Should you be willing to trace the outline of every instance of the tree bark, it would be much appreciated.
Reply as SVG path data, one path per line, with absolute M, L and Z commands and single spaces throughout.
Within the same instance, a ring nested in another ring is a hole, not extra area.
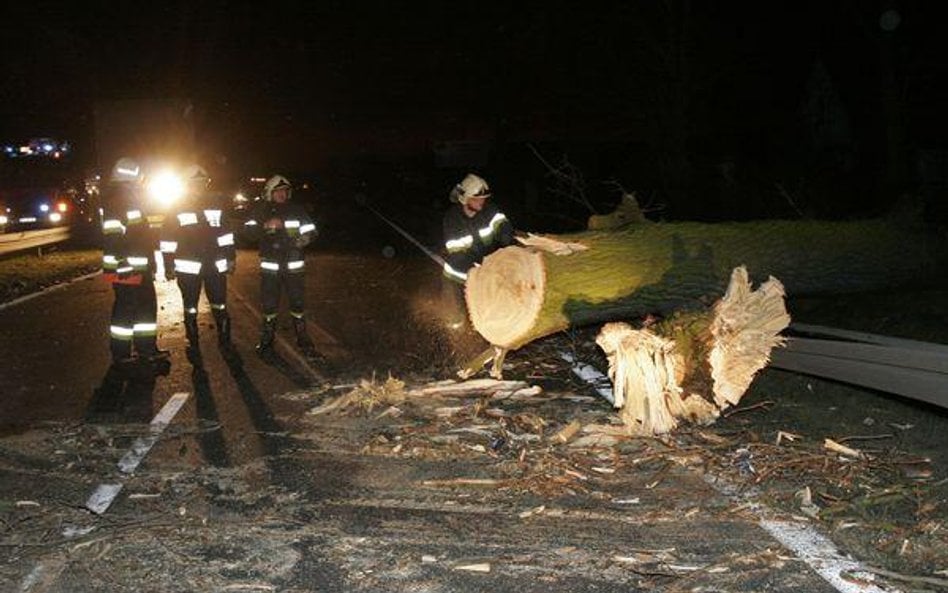
M 778 221 L 709 224 L 697 223 L 661 223 L 636 225 L 609 232 L 586 232 L 539 239 L 540 246 L 512 246 L 497 251 L 470 271 L 466 286 L 466 300 L 473 327 L 492 345 L 511 350 L 568 327 L 657 313 L 666 315 L 676 311 L 705 308 L 720 296 L 733 268 L 745 265 L 757 283 L 770 275 L 779 278 L 790 295 L 829 294 L 879 289 L 933 277 L 942 269 L 945 242 L 934 240 L 921 231 L 900 227 L 884 219 L 854 222 Z

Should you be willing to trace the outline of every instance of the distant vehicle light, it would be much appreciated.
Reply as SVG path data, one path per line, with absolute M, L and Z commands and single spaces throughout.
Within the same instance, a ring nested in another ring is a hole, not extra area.
M 46 152 L 52 152 L 54 148 L 55 147 L 51 144 L 47 143 L 42 145 L 42 149 Z
M 0 215 L 0 225 L 6 225 L 8 222 L 8 217 L 4 215 Z
M 55 223 L 59 223 L 62 219 L 62 215 L 58 212 L 54 212 L 50 214 L 48 218 L 50 222 Z
M 33 223 L 37 221 L 36 217 L 23 217 L 19 219 L 20 224 L 21 223 Z
M 147 186 L 147 190 L 151 198 L 159 202 L 164 205 L 171 205 L 180 199 L 184 194 L 186 190 L 185 185 L 180 176 L 171 171 L 164 171 L 159 173 L 151 179 Z
M 40 211 L 41 211 L 45 213 L 49 211 L 50 210 L 50 206 L 48 204 L 44 203 L 39 206 Z
M 68 204 L 64 202 L 60 202 L 57 206 L 57 210 L 61 213 L 63 213 L 67 212 L 68 208 Z

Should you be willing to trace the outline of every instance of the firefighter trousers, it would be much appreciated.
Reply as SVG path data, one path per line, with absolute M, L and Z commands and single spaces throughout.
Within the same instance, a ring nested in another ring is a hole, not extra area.
M 157 300 L 154 283 L 150 275 L 146 275 L 139 285 L 113 283 L 114 299 L 111 319 L 110 346 L 113 359 L 118 360 L 131 357 L 133 348 L 141 355 L 150 356 L 157 353 Z
M 213 311 L 225 310 L 227 289 L 227 278 L 225 274 L 218 273 L 202 274 L 186 274 L 178 273 L 177 278 L 177 283 L 182 296 L 184 310 L 186 315 L 189 313 L 196 314 L 202 286 Z
M 295 318 L 302 318 L 305 310 L 305 275 L 302 270 L 292 272 L 282 271 L 275 273 L 261 273 L 261 298 L 264 317 L 268 320 L 275 318 L 278 312 L 282 291 L 285 290 L 289 303 L 290 314 Z

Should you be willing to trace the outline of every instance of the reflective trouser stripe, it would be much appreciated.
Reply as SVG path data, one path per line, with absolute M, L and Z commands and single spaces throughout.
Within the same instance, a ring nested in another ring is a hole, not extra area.
M 295 261 L 288 261 L 287 266 L 288 271 L 293 272 L 297 272 L 302 271 L 305 265 L 305 260 L 297 260 Z
M 218 272 L 222 273 L 226 273 L 228 269 L 228 263 L 226 259 L 215 260 L 215 265 Z
M 111 338 L 124 341 L 129 341 L 133 338 L 134 332 L 133 328 L 129 328 L 121 326 L 115 325 L 110 325 L 110 334 Z
M 219 304 L 211 303 L 210 306 L 212 310 L 225 310 L 226 308 L 226 304 Z
M 293 318 L 298 319 L 302 319 L 304 316 L 304 312 L 291 311 L 290 313 Z
M 163 253 L 175 253 L 179 244 L 175 241 L 160 241 L 160 251 Z
M 133 333 L 135 337 L 146 336 L 152 336 L 157 335 L 157 323 L 136 323 L 133 328 Z
M 261 269 L 268 272 L 279 272 L 280 268 L 280 264 L 276 262 L 265 261 L 261 261 L 260 264 Z

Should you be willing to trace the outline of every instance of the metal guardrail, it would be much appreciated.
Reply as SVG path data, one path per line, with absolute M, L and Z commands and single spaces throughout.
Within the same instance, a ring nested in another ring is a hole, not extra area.
M 788 338 L 786 347 L 772 350 L 770 366 L 782 369 L 835 380 L 899 395 L 948 409 L 948 345 L 930 343 L 813 325 L 793 324 L 790 329 L 797 335 Z
M 0 234 L 0 255 L 11 253 L 61 242 L 69 239 L 71 235 L 71 229 L 68 227 L 58 227 L 54 228 Z

